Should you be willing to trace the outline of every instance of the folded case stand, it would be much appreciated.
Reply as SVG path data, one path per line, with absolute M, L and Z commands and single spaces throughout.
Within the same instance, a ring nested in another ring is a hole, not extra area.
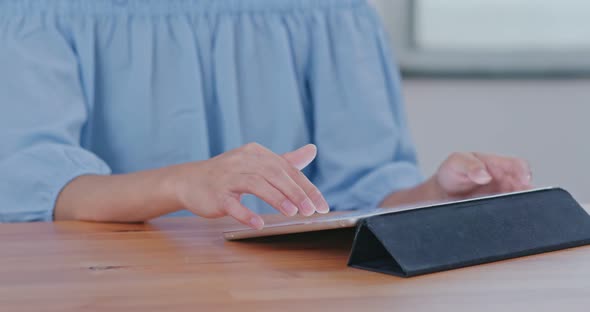
M 589 244 L 590 240 L 590 217 L 582 207 L 563 189 L 556 188 L 495 198 L 458 203 L 452 203 L 440 206 L 375 216 L 364 219 L 358 224 L 348 265 L 353 267 L 395 275 L 407 277 L 540 253 Z

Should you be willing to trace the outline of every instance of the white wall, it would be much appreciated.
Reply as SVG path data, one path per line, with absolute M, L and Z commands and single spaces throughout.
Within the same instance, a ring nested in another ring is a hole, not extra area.
M 532 166 L 535 183 L 539 185 L 560 185 L 571 191 L 579 201 L 590 203 L 590 143 L 587 137 L 590 132 L 590 79 L 564 80 L 509 80 L 405 79 L 403 89 L 411 128 L 417 147 L 421 164 L 426 174 L 432 174 L 443 159 L 452 151 L 481 151 L 520 156 L 529 160 Z M 380 4 L 391 0 L 371 0 L 380 9 Z
M 590 80 L 474 80 L 412 79 L 404 81 L 404 94 L 410 125 L 424 172 L 431 175 L 441 161 L 452 151 L 482 151 L 521 156 L 528 159 L 532 166 L 536 185 L 560 185 L 571 191 L 579 201 L 590 203 L 590 146 L 588 138 L 590 131 Z

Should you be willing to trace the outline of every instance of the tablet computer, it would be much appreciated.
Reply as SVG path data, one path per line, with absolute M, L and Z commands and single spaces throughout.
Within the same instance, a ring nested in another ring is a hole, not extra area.
M 308 217 L 299 216 L 293 217 L 285 217 L 273 222 L 268 222 L 262 230 L 256 230 L 245 226 L 223 232 L 223 235 L 226 240 L 237 240 L 251 238 L 308 232 L 352 227 L 356 226 L 357 222 L 361 219 L 377 215 L 402 212 L 403 211 L 428 208 L 466 202 L 474 202 L 509 196 L 519 194 L 537 192 L 555 188 L 556 187 L 545 187 L 524 191 L 477 197 L 455 201 L 435 202 L 422 203 L 391 208 L 359 209 L 361 210 L 331 212 L 327 214 L 318 214 Z

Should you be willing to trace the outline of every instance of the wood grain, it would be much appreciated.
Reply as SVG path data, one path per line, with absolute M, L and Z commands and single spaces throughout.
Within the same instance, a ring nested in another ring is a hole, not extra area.
M 242 242 L 224 242 L 221 231 L 236 225 L 231 219 L 207 220 L 196 218 L 173 219 L 160 219 L 148 224 L 101 224 L 74 222 L 0 225 L 0 311 L 261 311 L 572 311 L 588 311 L 590 307 L 590 247 L 583 247 L 407 279 L 349 268 L 346 264 L 352 238 L 352 231 L 332 231 Z

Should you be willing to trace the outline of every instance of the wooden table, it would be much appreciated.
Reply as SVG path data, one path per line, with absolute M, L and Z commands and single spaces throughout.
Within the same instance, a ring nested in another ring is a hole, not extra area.
M 160 219 L 146 225 L 99 224 L 75 222 L 64 222 L 37 224 L 0 224 L 0 311 L 226 311 L 550 311 L 590 311 L 590 246 L 406 279 L 350 268 L 346 264 L 352 237 L 352 231 L 336 231 L 244 242 L 225 242 L 219 233 L 236 224 L 231 220 L 205 220 L 197 218 Z

